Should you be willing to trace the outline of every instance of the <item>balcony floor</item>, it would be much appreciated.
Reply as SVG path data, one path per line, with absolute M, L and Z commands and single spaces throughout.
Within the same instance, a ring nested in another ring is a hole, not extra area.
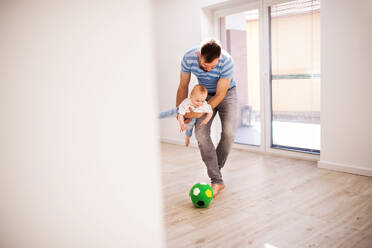
M 273 121 L 273 144 L 277 145 L 318 150 L 320 150 L 320 124 L 310 124 L 297 122 L 293 122 Z M 253 145 L 260 146 L 260 139 L 261 129 L 260 122 L 255 122 L 251 127 L 244 126 L 240 126 L 237 131 L 235 139 L 235 143 Z

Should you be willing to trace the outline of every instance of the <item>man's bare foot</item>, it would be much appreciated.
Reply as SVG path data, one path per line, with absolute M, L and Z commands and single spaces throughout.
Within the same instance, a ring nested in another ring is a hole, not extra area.
M 188 147 L 190 142 L 190 137 L 186 135 L 185 138 L 185 146 Z
M 219 193 L 221 191 L 225 188 L 225 185 L 223 184 L 212 184 L 211 186 L 213 190 L 213 197 L 216 197 Z

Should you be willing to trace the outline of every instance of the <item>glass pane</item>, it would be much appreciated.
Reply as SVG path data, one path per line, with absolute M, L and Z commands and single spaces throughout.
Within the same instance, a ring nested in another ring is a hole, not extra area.
M 234 76 L 237 86 L 239 114 L 239 123 L 235 143 L 254 145 L 259 146 L 261 142 L 260 106 L 259 55 L 259 22 L 258 9 L 242 12 L 221 18 L 221 41 L 223 46 L 233 58 L 235 66 L 235 71 Z
M 320 2 L 309 0 L 298 0 L 272 6 L 270 10 L 271 54 L 271 67 L 272 73 L 271 77 L 272 95 L 272 146 L 314 152 L 320 152 Z

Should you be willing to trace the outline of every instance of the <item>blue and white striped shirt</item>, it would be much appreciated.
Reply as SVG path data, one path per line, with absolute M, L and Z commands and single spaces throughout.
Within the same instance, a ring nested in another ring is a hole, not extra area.
M 236 85 L 233 77 L 234 67 L 232 58 L 226 51 L 222 49 L 221 55 L 218 61 L 217 66 L 208 72 L 206 72 L 199 67 L 198 58 L 198 52 L 200 49 L 200 47 L 194 47 L 186 52 L 182 59 L 181 66 L 181 71 L 187 74 L 192 73 L 197 77 L 199 83 L 207 88 L 209 94 L 216 93 L 217 83 L 220 78 L 227 78 L 232 77 L 230 82 L 229 89 Z

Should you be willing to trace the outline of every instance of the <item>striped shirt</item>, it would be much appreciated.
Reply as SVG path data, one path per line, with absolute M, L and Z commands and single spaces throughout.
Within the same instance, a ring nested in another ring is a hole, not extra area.
M 192 73 L 198 78 L 198 83 L 206 87 L 210 95 L 216 93 L 217 83 L 220 78 L 227 78 L 232 77 L 230 82 L 229 89 L 236 85 L 233 77 L 234 67 L 233 61 L 230 55 L 226 51 L 222 49 L 221 55 L 218 61 L 217 66 L 208 72 L 206 72 L 199 67 L 198 58 L 198 52 L 200 49 L 200 47 L 194 47 L 186 52 L 182 59 L 181 66 L 181 71 L 187 74 Z

